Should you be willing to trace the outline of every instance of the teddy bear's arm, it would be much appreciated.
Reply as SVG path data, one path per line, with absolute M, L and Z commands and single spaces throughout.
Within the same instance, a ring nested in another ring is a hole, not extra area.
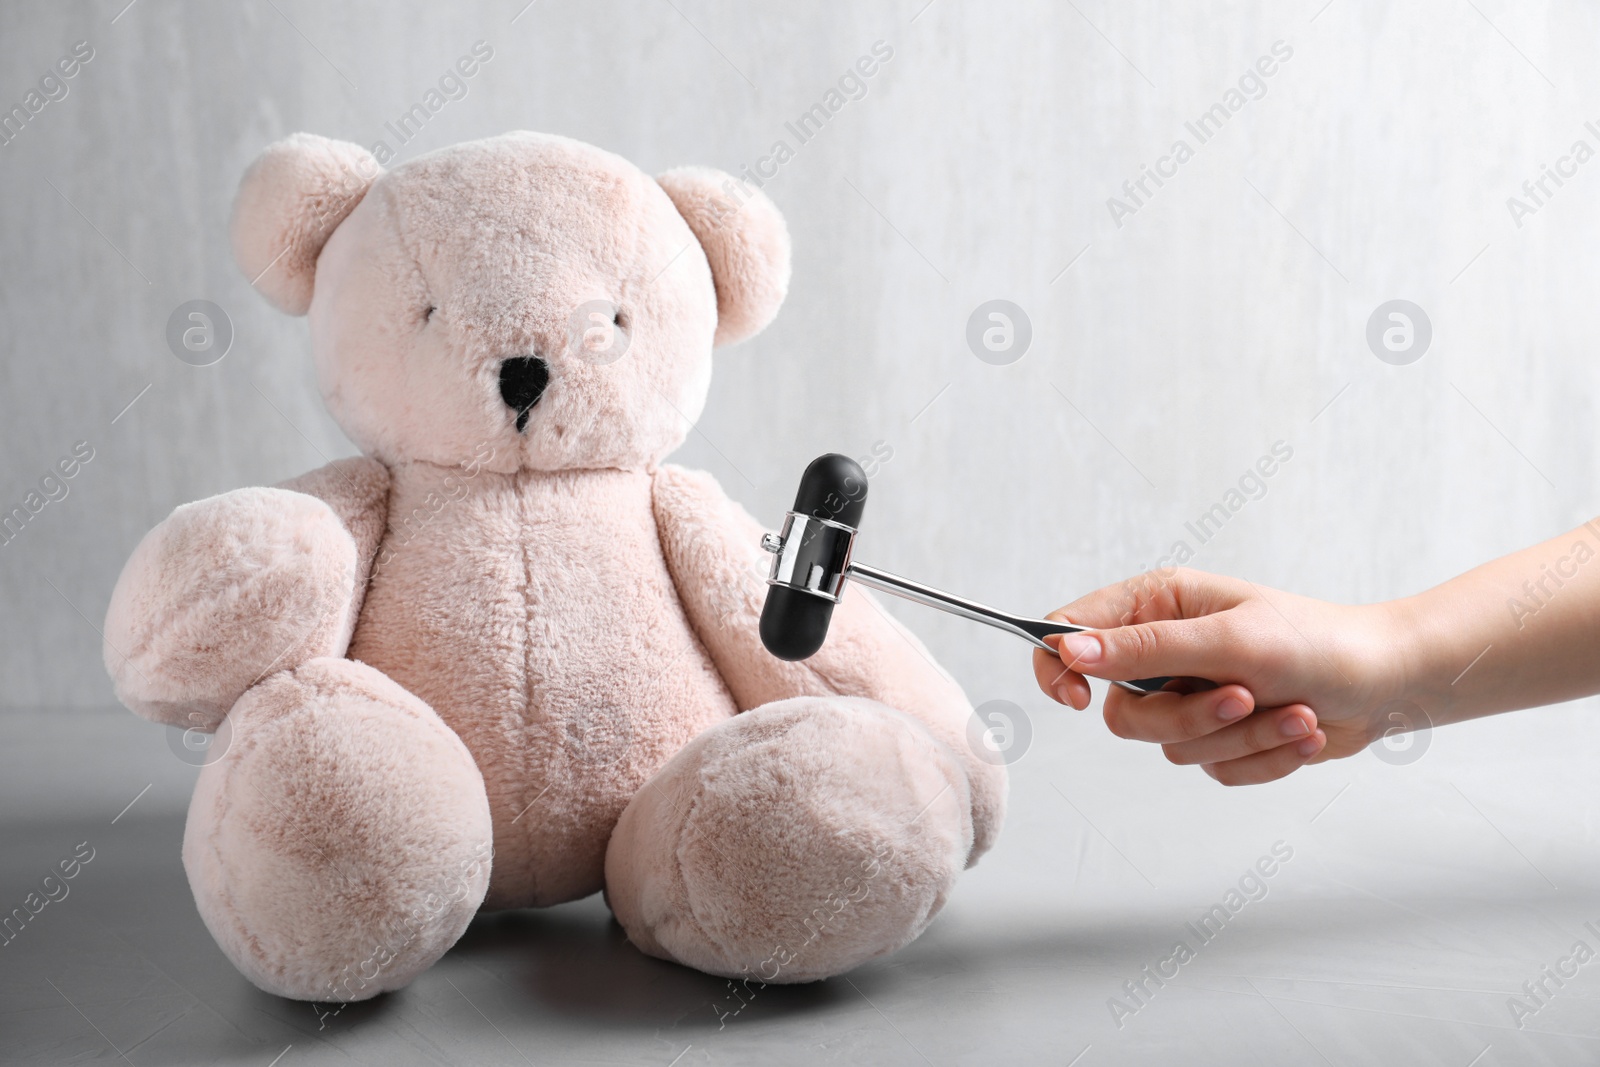
M 358 555 L 358 582 L 353 611 L 359 611 L 365 580 L 370 574 L 381 545 L 388 518 L 389 471 L 381 462 L 367 457 L 353 457 L 334 461 L 322 467 L 278 484 L 277 488 L 299 492 L 320 499 L 332 509 L 354 541 Z
M 239 489 L 180 507 L 147 534 L 128 561 L 112 595 L 105 626 L 104 657 L 119 699 L 134 712 L 164 724 L 213 731 L 244 691 L 271 672 L 292 668 L 318 656 L 344 655 L 387 515 L 388 471 L 373 459 L 341 460 L 276 487 Z
M 725 495 L 711 476 L 664 464 L 655 475 L 654 504 L 656 520 L 668 566 L 692 626 L 710 654 L 741 711 L 793 696 L 834 694 L 872 698 L 915 717 L 960 757 L 971 784 L 975 841 L 972 859 L 984 852 L 999 830 L 1006 789 L 1005 768 L 979 758 L 967 738 L 972 709 L 958 684 L 932 658 L 923 645 L 864 590 L 849 586 L 835 611 L 823 649 L 803 662 L 785 662 L 769 654 L 760 643 L 758 627 L 770 557 L 759 547 L 763 528 Z

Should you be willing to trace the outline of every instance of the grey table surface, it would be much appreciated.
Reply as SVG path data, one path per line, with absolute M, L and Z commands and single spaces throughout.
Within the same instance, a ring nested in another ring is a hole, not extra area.
M 1189 1064 L 1582 1064 L 1600 1062 L 1600 963 L 1582 966 L 1530 1015 L 1514 1017 L 1508 1002 L 1583 941 L 1600 949 L 1600 900 L 1589 740 L 1592 704 L 1434 732 L 1422 759 L 1399 767 L 1365 754 L 1259 790 L 1226 790 L 1163 762 L 1158 752 L 1110 739 L 1094 715 L 1070 715 L 1033 702 L 1031 750 L 1014 767 L 1010 820 L 998 848 L 968 875 L 929 932 L 902 952 L 821 984 L 733 991 L 725 981 L 645 957 L 632 948 L 598 897 L 551 909 L 482 916 L 441 962 L 402 992 L 332 1012 L 258 992 L 224 959 L 197 916 L 178 857 L 191 768 L 174 758 L 160 730 L 126 715 L 42 714 L 4 736 L 17 770 L 0 784 L 0 904 L 16 907 L 56 862 L 89 841 L 95 858 L 0 951 L 0 1063 L 8 1064 L 503 1064 L 1078 1064 L 1177 1062 Z M 1294 852 L 1212 938 L 1200 941 L 1193 925 L 1277 844 Z M 1123 990 L 1184 940 L 1195 956 L 1138 1004 Z M 1113 1014 L 1113 997 L 1136 1010 Z

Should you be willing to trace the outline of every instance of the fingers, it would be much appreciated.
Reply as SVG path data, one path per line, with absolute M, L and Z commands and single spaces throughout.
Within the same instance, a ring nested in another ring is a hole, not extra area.
M 1033 666 L 1037 682 L 1046 695 L 1077 710 L 1082 710 L 1088 707 L 1091 697 L 1089 684 L 1082 675 L 1065 667 L 1059 657 L 1042 649 L 1036 649 L 1033 654 Z
M 1250 650 L 1229 638 L 1233 622 L 1226 613 L 1250 596 L 1249 583 L 1180 567 L 1149 572 L 1098 590 L 1050 614 L 1049 618 L 1096 628 L 1096 633 L 1062 635 L 1056 647 L 1064 665 L 1076 675 L 1090 675 L 1115 680 L 1129 680 L 1159 676 L 1190 676 L 1244 679 Z M 1070 704 L 1079 687 L 1074 680 L 1039 678 L 1047 693 Z M 1043 670 L 1036 655 L 1036 675 Z M 1064 683 L 1063 693 L 1054 690 Z
M 1140 696 L 1115 688 L 1109 691 L 1104 702 L 1104 718 L 1112 733 L 1123 738 L 1165 744 L 1184 742 L 1216 732 L 1249 716 L 1254 707 L 1254 696 L 1242 686 L 1227 685 L 1192 693 L 1166 691 Z
M 1239 721 L 1202 736 L 1163 745 L 1169 761 L 1182 765 L 1214 765 L 1284 748 L 1302 760 L 1313 758 L 1326 741 L 1325 735 L 1318 741 L 1319 730 L 1315 714 L 1303 703 L 1261 710 Z
M 1316 762 L 1328 738 L 1321 729 L 1317 729 L 1310 737 L 1300 742 L 1281 745 L 1277 748 L 1228 761 L 1203 766 L 1204 772 L 1223 785 L 1231 786 L 1261 784 L 1282 778 L 1308 763 Z M 1309 757 L 1303 753 L 1309 749 L 1312 753 Z
M 1235 637 L 1229 614 L 1223 613 L 1185 620 L 1153 621 L 1095 631 L 1061 635 L 1057 647 L 1063 664 L 1079 673 L 1112 680 L 1130 680 L 1160 676 L 1247 680 L 1252 656 L 1249 648 Z

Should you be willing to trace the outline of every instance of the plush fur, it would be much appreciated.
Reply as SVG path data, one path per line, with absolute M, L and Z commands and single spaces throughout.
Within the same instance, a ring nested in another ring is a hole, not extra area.
M 370 152 L 352 144 L 300 132 L 266 149 L 244 177 L 236 201 L 231 233 L 236 260 L 251 282 L 279 309 L 294 315 L 305 314 L 311 300 L 317 260 L 327 239 L 353 211 L 381 169 Z
M 285 996 L 332 1000 L 362 999 L 406 984 L 456 941 L 483 900 L 491 861 L 491 818 L 478 769 L 466 747 L 429 707 L 376 670 L 351 660 L 319 658 L 276 674 L 247 691 L 228 714 L 227 757 L 205 765 L 197 782 L 182 852 L 201 916 L 228 956 L 259 988 Z
M 243 489 L 179 508 L 138 545 L 115 589 L 106 624 L 106 662 L 125 704 L 157 722 L 221 732 L 192 800 L 183 858 L 202 915 L 228 957 L 261 989 L 308 1000 L 357 1000 L 402 986 L 446 951 L 478 909 L 548 905 L 604 890 L 616 915 L 641 950 L 717 973 L 785 983 L 835 975 L 916 938 L 1000 828 L 1006 777 L 967 748 L 968 701 L 920 643 L 861 591 L 846 593 L 823 651 L 798 665 L 767 656 L 756 637 L 765 565 L 757 526 L 709 477 L 663 464 L 702 409 L 714 345 L 751 335 L 774 316 L 789 280 L 788 232 L 766 196 L 712 170 L 686 167 L 653 181 L 621 158 L 569 139 L 519 132 L 434 152 L 384 174 L 368 173 L 359 148 L 301 134 L 269 148 L 242 181 L 232 232 L 241 268 L 278 307 L 309 311 L 313 354 L 330 411 L 365 452 L 270 489 Z M 497 385 L 502 360 L 540 357 L 550 381 L 522 430 Z M 617 305 L 628 348 L 617 360 L 590 359 L 573 311 L 595 300 Z
M 612 837 L 607 866 L 608 900 L 636 945 L 646 952 L 715 973 L 768 982 L 802 982 L 828 977 L 898 948 L 915 937 L 942 905 L 973 846 L 967 779 L 953 750 L 937 742 L 913 719 L 877 702 L 855 698 L 799 697 L 762 705 L 699 735 L 664 767 L 626 810 Z
M 358 586 L 356 545 L 330 506 L 314 497 L 276 487 L 238 490 L 180 507 L 137 546 L 114 590 L 106 622 L 106 662 L 119 698 L 134 711 L 159 723 L 213 731 L 243 692 L 273 669 L 289 669 L 312 657 L 343 655 L 355 619 L 352 609 Z
M 785 223 L 769 199 L 733 182 L 726 174 L 709 167 L 681 167 L 666 172 L 657 179 L 699 241 L 710 263 L 717 293 L 716 345 L 732 344 L 758 333 L 774 318 L 786 294 L 790 278 L 789 240 Z

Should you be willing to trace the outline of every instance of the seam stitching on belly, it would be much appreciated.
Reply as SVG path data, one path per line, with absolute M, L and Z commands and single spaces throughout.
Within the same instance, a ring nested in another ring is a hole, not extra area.
M 525 812 L 543 793 L 528 802 L 527 797 L 533 786 L 530 763 L 531 747 L 528 743 L 528 726 L 532 705 L 533 674 L 532 661 L 533 606 L 531 594 L 533 565 L 531 557 L 531 546 L 524 536 L 520 545 L 524 566 L 522 586 L 524 632 L 523 636 L 522 729 L 522 772 L 520 776 L 523 786 L 520 810 Z M 536 858 L 529 831 L 525 828 L 522 832 L 526 843 L 526 864 L 532 895 L 535 900 L 540 899 Z M 516 507 L 513 512 L 520 518 L 518 536 L 529 525 L 529 516 L 525 514 L 528 499 L 520 477 L 514 476 L 510 483 L 516 495 Z

